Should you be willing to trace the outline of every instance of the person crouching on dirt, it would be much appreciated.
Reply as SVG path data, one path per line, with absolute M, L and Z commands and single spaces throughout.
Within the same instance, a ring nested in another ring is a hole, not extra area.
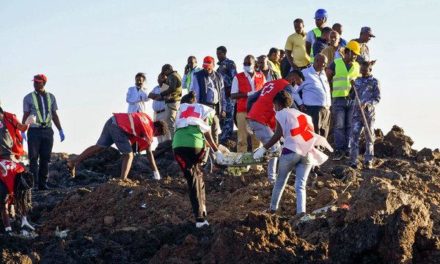
M 353 114 L 352 129 L 350 137 L 350 144 L 351 148 L 350 157 L 350 166 L 355 169 L 358 167 L 357 160 L 359 153 L 359 148 L 360 134 L 364 129 L 366 149 L 364 157 L 365 159 L 364 166 L 369 169 L 373 168 L 374 145 L 374 135 L 375 109 L 376 105 L 379 103 L 381 98 L 379 81 L 371 75 L 372 68 L 376 61 L 364 61 L 361 65 L 360 72 L 362 76 L 356 79 L 354 85 L 354 89 L 356 89 L 362 109 L 360 109 L 359 105 L 355 104 Z M 361 111 L 363 111 L 367 122 L 367 127 L 364 123 Z M 371 137 L 367 136 L 367 132 L 371 134 Z
M 153 136 L 160 136 L 168 134 L 168 128 L 165 122 L 161 121 L 157 121 L 153 122 L 151 118 L 145 113 L 114 113 L 112 117 L 108 119 L 103 128 L 101 135 L 96 144 L 85 149 L 80 155 L 67 161 L 67 165 L 73 177 L 75 176 L 75 167 L 81 162 L 91 156 L 115 144 L 118 150 L 123 154 L 123 158 L 121 172 L 121 177 L 124 181 L 127 179 L 133 159 L 133 152 L 132 145 L 137 143 L 137 150 L 140 152 L 147 149 L 147 158 L 153 171 L 153 177 L 156 181 L 161 179 L 152 151 L 150 147 L 153 140 Z
M 205 186 L 200 166 L 202 162 L 205 151 L 205 146 L 206 142 L 213 151 L 217 162 L 221 161 L 223 157 L 212 137 L 211 132 L 211 126 L 209 122 L 215 114 L 214 110 L 204 105 L 196 103 L 196 97 L 195 93 L 191 91 L 181 99 L 181 105 L 176 116 L 176 129 L 172 144 L 175 158 L 185 177 L 189 188 L 189 196 L 194 214 L 196 219 L 196 227 L 200 228 L 208 225 L 205 201 Z
M 298 215 L 306 212 L 306 183 L 311 169 L 313 165 L 321 165 L 328 157 L 314 147 L 318 145 L 324 146 L 332 150 L 330 146 L 324 138 L 314 133 L 313 124 L 311 117 L 293 108 L 289 108 L 292 104 L 292 98 L 286 90 L 281 90 L 273 99 L 273 104 L 275 109 L 276 127 L 274 135 L 270 138 L 264 146 L 257 149 L 254 153 L 254 159 L 259 159 L 263 157 L 266 151 L 279 141 L 281 137 L 285 138 L 281 156 L 279 160 L 279 171 L 272 191 L 272 195 L 269 212 L 274 213 L 278 208 L 280 200 L 292 170 L 295 169 L 295 188 L 297 199 L 297 205 L 296 210 Z
M 22 217 L 21 225 L 22 229 L 31 229 L 27 231 L 33 231 L 34 229 L 29 223 L 26 216 L 31 206 L 31 189 L 33 185 L 33 177 L 31 173 L 27 172 L 21 164 L 15 162 L 14 160 L 18 159 L 25 154 L 23 149 L 21 133 L 27 130 L 29 126 L 35 120 L 32 116 L 27 119 L 25 124 L 20 123 L 14 114 L 6 112 L 0 107 L 0 210 L 5 231 L 9 234 L 13 234 L 8 213 L 8 211 L 12 211 L 13 205 L 15 204 L 17 211 Z

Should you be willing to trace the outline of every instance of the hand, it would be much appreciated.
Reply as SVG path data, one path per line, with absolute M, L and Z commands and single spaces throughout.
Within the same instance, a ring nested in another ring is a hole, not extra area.
M 35 115 L 29 115 L 25 122 L 25 125 L 30 125 L 36 123 L 36 119 Z
M 153 174 L 153 179 L 156 180 L 160 180 L 161 179 L 161 175 L 160 175 L 159 171 L 154 171 Z
M 258 148 L 254 151 L 253 156 L 253 158 L 256 160 L 261 159 L 264 155 L 267 150 L 265 150 L 267 149 L 263 146 Z
M 65 140 L 65 136 L 62 128 L 61 130 L 60 128 L 59 133 L 59 134 L 61 142 L 63 142 Z
M 218 150 L 213 154 L 215 155 L 215 159 L 217 163 L 222 163 L 224 158 L 222 152 L 219 150 Z
M 221 117 L 224 118 L 226 117 L 226 112 L 224 111 L 221 112 Z
M 303 104 L 299 106 L 299 110 L 302 112 L 306 112 L 307 110 L 307 109 L 304 104 Z
M 28 141 L 27 140 L 26 132 L 21 132 L 21 135 L 24 141 Z

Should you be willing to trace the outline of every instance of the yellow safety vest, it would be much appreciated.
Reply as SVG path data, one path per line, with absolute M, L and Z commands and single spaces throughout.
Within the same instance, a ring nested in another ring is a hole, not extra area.
M 315 36 L 315 42 L 316 40 L 316 39 L 321 37 L 322 33 L 320 29 L 319 28 L 315 28 L 312 30 Z M 310 54 L 310 62 L 313 63 L 314 61 L 313 45 L 312 43 Z
M 47 104 L 48 113 L 45 120 L 43 120 L 42 113 L 39 107 L 37 96 L 37 94 L 38 93 L 34 92 L 32 94 L 33 103 L 36 109 L 37 115 L 37 124 L 44 127 L 50 127 L 51 125 L 51 113 L 52 103 L 50 94 L 46 92 Z
M 351 88 L 351 84 L 350 81 L 355 79 L 360 76 L 360 71 L 359 73 L 360 67 L 357 62 L 353 62 L 352 67 L 348 71 L 345 64 L 342 58 L 334 59 L 335 67 L 335 74 L 332 81 L 333 87 L 332 96 L 333 98 L 340 97 L 344 97 L 348 96 Z

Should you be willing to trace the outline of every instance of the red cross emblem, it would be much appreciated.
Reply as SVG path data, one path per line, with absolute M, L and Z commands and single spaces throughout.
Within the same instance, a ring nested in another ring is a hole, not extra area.
M 306 141 L 308 141 L 313 138 L 313 134 L 309 131 L 313 131 L 313 130 L 309 125 L 307 121 L 307 119 L 305 115 L 301 115 L 297 118 L 299 125 L 300 126 L 291 130 L 291 135 L 294 136 L 301 135 L 302 138 Z
M 189 106 L 185 111 L 180 114 L 180 118 L 184 118 L 193 117 L 199 118 L 200 117 L 200 113 L 194 111 L 195 107 L 193 106 Z

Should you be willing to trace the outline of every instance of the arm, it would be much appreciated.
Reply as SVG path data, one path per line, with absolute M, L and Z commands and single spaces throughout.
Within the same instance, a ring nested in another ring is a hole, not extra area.
M 137 103 L 141 101 L 138 94 L 136 93 L 134 89 L 133 90 L 131 86 L 128 90 L 126 97 L 126 102 L 130 104 L 132 104 Z
M 239 92 L 238 81 L 237 77 L 235 76 L 233 79 L 231 87 L 231 99 L 247 98 L 247 94 Z
M 190 85 L 190 91 L 193 91 L 195 93 L 196 97 L 196 101 L 199 102 L 199 90 L 200 90 L 198 82 L 195 76 L 195 74 L 193 74 L 193 78 Z
M 286 49 L 285 51 L 286 57 L 288 61 L 293 68 L 297 68 L 297 66 L 294 62 L 292 54 L 292 50 L 288 50 Z
M 283 134 L 281 126 L 277 120 L 275 132 L 274 134 L 268 142 L 263 146 L 266 150 L 270 148 L 276 143 L 279 141 Z
M 373 94 L 372 98 L 368 101 L 366 103 L 368 104 L 375 105 L 379 103 L 381 99 L 380 88 L 380 84 L 378 80 L 377 79 L 373 88 Z
M 153 99 L 151 100 L 162 101 L 164 100 L 160 94 L 155 94 L 157 93 L 150 92 L 148 96 L 148 98 Z
M 295 89 L 293 89 L 293 97 L 295 102 L 300 106 L 304 104 L 299 92 L 303 89 L 304 82 L 303 84 L 299 86 Z
M 54 111 L 53 109 L 52 114 L 52 119 L 55 125 L 60 132 L 62 129 L 59 118 L 55 109 Z
M 221 103 L 222 108 L 222 112 L 224 112 L 226 109 L 226 95 L 225 91 L 223 78 L 222 78 L 220 74 L 217 75 L 220 77 L 220 89 L 219 89 L 221 94 L 219 96 L 221 97 L 221 101 L 218 103 Z
M 176 92 L 177 87 L 177 83 L 178 81 L 176 77 L 172 74 L 170 75 L 169 75 L 166 83 L 168 84 L 169 88 L 167 90 L 160 93 L 161 96 L 166 96 L 171 94 L 175 92 Z
M 308 55 L 309 53 L 310 55 L 311 51 L 312 46 L 310 42 L 306 41 L 306 51 Z
M 149 96 L 148 95 L 148 90 L 146 90 L 146 87 L 145 89 L 141 89 L 140 101 L 146 102 L 150 100 Z
M 205 132 L 207 133 L 204 133 L 205 138 L 209 145 L 212 149 L 215 152 L 219 151 L 218 150 L 216 143 L 214 141 L 210 132 Z
M 152 149 L 148 149 L 146 155 L 149 162 L 150 166 L 153 171 L 158 171 L 158 168 L 157 168 L 154 156 L 151 150 Z
M 29 116 L 30 114 L 30 112 L 24 112 L 22 120 L 22 123 L 26 123 L 25 122 Z

